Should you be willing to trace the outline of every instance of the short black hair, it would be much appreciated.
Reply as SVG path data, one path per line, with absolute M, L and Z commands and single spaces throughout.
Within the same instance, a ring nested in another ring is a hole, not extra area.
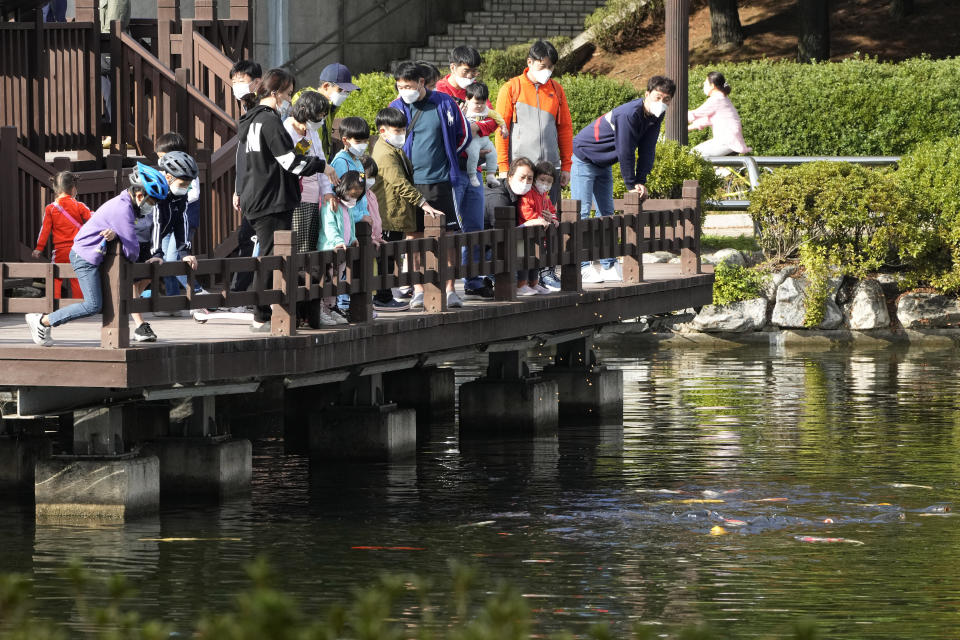
M 174 151 L 178 151 L 187 152 L 187 144 L 183 135 L 178 132 L 168 132 L 158 136 L 155 142 L 154 149 L 155 153 L 168 153 Z
M 339 133 L 340 137 L 349 139 L 364 140 L 369 139 L 370 135 L 370 131 L 368 123 L 362 117 L 348 117 L 341 120 L 339 124 Z
M 406 128 L 408 123 L 407 118 L 404 112 L 396 108 L 391 107 L 387 107 L 378 112 L 375 123 L 377 128 L 383 127 L 402 128 Z
M 394 72 L 395 81 L 403 80 L 410 81 L 415 81 L 425 79 L 423 67 L 412 61 L 405 61 L 398 64 Z
M 437 66 L 427 61 L 420 60 L 415 63 L 423 69 L 423 76 L 426 84 L 434 84 L 440 79 L 441 73 Z
M 262 78 L 262 69 L 260 64 L 256 62 L 248 60 L 240 60 L 233 65 L 228 76 L 232 78 L 236 75 L 243 74 L 247 75 L 252 79 Z
M 360 158 L 366 178 L 374 178 L 378 176 L 378 166 L 377 164 L 370 155 L 365 155 Z
M 339 199 L 344 200 L 351 189 L 356 186 L 361 186 L 365 191 L 366 185 L 361 183 L 361 173 L 355 170 L 351 170 L 344 173 L 340 178 L 340 182 L 333 189 L 335 194 Z
M 541 61 L 548 57 L 551 64 L 556 65 L 559 59 L 558 53 L 555 47 L 548 41 L 538 40 L 531 45 L 528 54 L 528 58 L 537 61 Z
M 451 50 L 450 57 L 450 64 L 458 65 L 466 65 L 469 67 L 479 67 L 482 63 L 482 58 L 478 50 L 470 46 L 459 46 Z
M 326 97 L 315 91 L 305 91 L 298 97 L 291 110 L 291 116 L 298 122 L 304 124 L 309 121 L 318 122 L 328 114 L 330 110 L 330 104 Z
M 549 175 L 555 182 L 556 178 L 556 170 L 554 164 L 548 161 L 541 161 L 536 164 L 534 168 L 534 176 L 535 178 L 541 175 Z
M 466 99 L 474 99 L 486 102 L 489 98 L 489 90 L 486 84 L 481 81 L 477 81 L 466 87 L 465 92 Z
M 673 80 L 665 76 L 655 75 L 650 78 L 647 84 L 647 91 L 651 92 L 655 90 L 659 91 L 670 96 L 675 96 L 676 85 Z

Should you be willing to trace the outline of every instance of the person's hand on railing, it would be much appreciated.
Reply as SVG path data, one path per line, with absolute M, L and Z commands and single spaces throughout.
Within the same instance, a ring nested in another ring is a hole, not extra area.
M 421 207 L 425 213 L 436 215 L 444 215 L 443 212 L 435 208 L 425 201 L 421 206 Z
M 345 244 L 341 243 L 337 244 L 333 248 L 334 251 L 345 250 L 346 248 Z
M 648 195 L 648 191 L 645 185 L 637 183 L 631 191 L 639 193 L 641 200 L 647 199 Z
M 163 259 L 155 256 L 150 258 L 145 261 L 145 264 L 161 264 L 163 263 Z
M 324 170 L 324 174 L 329 180 L 333 186 L 339 185 L 340 179 L 335 169 L 329 164 L 327 164 Z
M 560 187 L 566 187 L 570 182 L 570 171 L 560 171 Z
M 196 270 L 198 266 L 198 261 L 196 257 L 197 256 L 189 255 L 183 257 L 182 260 L 188 264 L 192 270 Z
M 33 258 L 38 259 L 42 256 L 42 252 L 38 250 L 34 249 L 31 254 Z

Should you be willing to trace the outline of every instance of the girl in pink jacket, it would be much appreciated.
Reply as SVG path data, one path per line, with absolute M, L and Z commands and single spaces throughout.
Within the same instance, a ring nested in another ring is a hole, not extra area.
M 688 112 L 688 130 L 699 130 L 711 125 L 713 129 L 713 138 L 693 147 L 702 157 L 722 156 L 750 152 L 744 141 L 739 114 L 729 98 L 731 90 L 722 73 L 714 71 L 709 73 L 703 84 L 703 93 L 708 96 L 706 101 L 696 109 Z

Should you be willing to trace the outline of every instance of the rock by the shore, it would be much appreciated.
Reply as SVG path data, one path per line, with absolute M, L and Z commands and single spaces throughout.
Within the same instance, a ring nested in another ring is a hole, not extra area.
M 647 264 L 662 263 L 669 263 L 675 256 L 671 252 L 665 251 L 657 251 L 655 252 L 642 254 L 642 262 Z
M 777 288 L 776 301 L 770 323 L 782 328 L 805 328 L 804 321 L 806 314 L 807 292 L 810 285 L 806 278 L 786 278 L 781 285 Z M 843 316 L 835 300 L 836 293 L 841 283 L 841 278 L 830 278 L 830 291 L 825 302 L 824 319 L 816 328 L 828 330 L 838 328 L 843 323 Z
M 710 305 L 704 306 L 693 320 L 689 323 L 689 327 L 697 331 L 710 332 L 746 332 L 759 330 L 766 324 L 767 298 L 755 298 L 724 305 Z
M 904 328 L 940 328 L 960 324 L 960 299 L 929 293 L 907 293 L 900 297 L 897 307 L 898 319 Z
M 890 318 L 884 293 L 880 283 L 875 280 L 862 280 L 854 287 L 849 304 L 845 306 L 844 311 L 850 330 L 870 330 L 888 327 L 890 323 Z
M 766 282 L 763 294 L 769 301 L 776 301 L 777 290 L 780 286 L 787 278 L 795 273 L 799 268 L 795 265 L 790 265 L 779 271 L 771 273 Z
M 740 266 L 747 266 L 747 261 L 744 255 L 738 250 L 731 248 L 724 248 L 712 254 L 704 254 L 701 259 L 703 263 L 718 265 L 724 262 L 731 265 Z

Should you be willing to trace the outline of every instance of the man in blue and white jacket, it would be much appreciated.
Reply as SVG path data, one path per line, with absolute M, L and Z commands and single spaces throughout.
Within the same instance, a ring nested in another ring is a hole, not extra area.
M 654 164 L 656 145 L 664 115 L 676 91 L 676 85 L 672 80 L 663 76 L 654 76 L 649 80 L 644 97 L 621 105 L 601 116 L 582 129 L 574 138 L 571 178 L 572 198 L 581 202 L 580 218 L 590 218 L 591 204 L 595 204 L 599 216 L 612 215 L 614 211 L 612 166 L 618 162 L 627 190 L 639 193 L 642 199 L 647 197 L 647 190 L 644 183 Z M 587 262 L 583 263 L 583 283 L 622 281 L 622 273 L 616 259 L 604 259 L 598 269 Z

